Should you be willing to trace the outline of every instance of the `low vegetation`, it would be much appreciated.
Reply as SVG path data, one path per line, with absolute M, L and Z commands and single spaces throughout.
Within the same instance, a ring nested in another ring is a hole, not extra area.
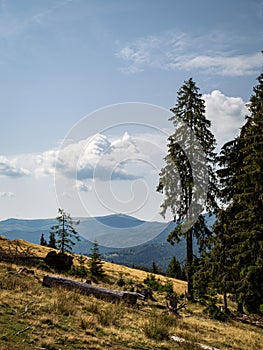
M 212 319 L 208 311 L 203 312 L 209 305 L 188 302 L 186 309 L 179 310 L 179 316 L 167 311 L 166 302 L 167 292 L 159 286 L 171 286 L 177 295 L 183 295 L 186 288 L 185 282 L 157 275 L 150 275 L 146 272 L 108 263 L 103 263 L 104 277 L 99 281 L 99 285 L 114 289 L 130 290 L 137 285 L 142 285 L 146 288 L 149 281 L 155 286 L 152 290 L 154 299 L 140 300 L 136 306 L 130 306 L 120 302 L 114 304 L 60 288 L 47 288 L 42 286 L 43 277 L 46 271 L 44 266 L 33 267 L 34 273 L 29 273 L 25 270 L 19 270 L 23 265 L 10 262 L 0 262 L 0 350 L 11 350 L 47 349 L 51 350 L 70 349 L 196 349 L 195 341 L 222 349 L 260 349 L 262 342 L 262 328 L 255 325 L 249 325 L 228 317 L 224 322 Z M 88 269 L 89 258 L 74 256 L 74 266 Z M 30 245 L 30 249 L 41 256 L 45 255 L 41 249 L 49 249 L 35 245 Z M 170 338 L 175 335 L 191 342 L 179 344 Z M 223 301 L 218 298 L 216 308 L 220 307 Z M 20 242 L 20 247 L 29 247 L 28 243 Z M 2 240 L 2 246 L 14 243 Z M 67 276 L 85 281 L 82 277 Z M 120 279 L 125 283 L 120 287 Z

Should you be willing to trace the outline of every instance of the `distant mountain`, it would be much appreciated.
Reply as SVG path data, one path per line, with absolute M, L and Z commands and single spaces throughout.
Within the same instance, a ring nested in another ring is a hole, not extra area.
M 136 265 L 151 267 L 153 261 L 161 268 L 165 271 L 173 255 L 182 263 L 185 261 L 185 242 L 183 239 L 180 243 L 173 246 L 166 241 L 168 235 L 175 226 L 173 222 L 167 223 L 143 221 L 133 217 L 121 214 L 115 214 L 106 216 L 90 218 L 75 218 L 80 220 L 77 230 L 82 240 L 73 247 L 73 252 L 89 255 L 94 241 L 97 240 L 99 244 L 99 248 L 104 260 L 127 265 L 129 266 Z M 56 219 L 36 219 L 32 220 L 12 219 L 0 221 L 0 235 L 4 235 L 9 239 L 14 239 L 19 238 L 34 243 L 39 244 L 42 232 L 46 239 L 49 240 L 49 235 L 50 227 L 56 223 Z M 211 226 L 214 221 L 214 217 L 205 216 L 207 221 Z M 197 244 L 194 240 L 194 250 L 197 255 Z

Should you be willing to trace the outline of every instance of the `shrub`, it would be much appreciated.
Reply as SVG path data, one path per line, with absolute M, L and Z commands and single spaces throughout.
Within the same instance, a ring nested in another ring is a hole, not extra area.
M 171 326 L 173 326 L 175 321 L 175 318 L 168 314 L 164 314 L 158 315 L 155 313 L 153 313 L 150 318 L 150 319 L 143 323 L 143 329 L 144 333 L 148 338 L 160 341 L 169 339 L 170 331 Z
M 76 303 L 77 303 L 79 299 L 79 295 L 77 293 L 70 291 L 66 291 L 59 288 L 55 291 L 55 294 L 53 302 L 53 307 L 54 309 L 57 314 L 66 315 L 64 316 L 74 315 L 76 311 Z
M 81 278 L 84 278 L 88 276 L 88 270 L 84 267 L 86 266 L 79 265 L 81 266 L 74 266 L 74 264 L 68 272 L 69 275 Z
M 103 326 L 108 326 L 113 325 L 117 326 L 118 324 L 118 322 L 121 317 L 123 313 L 122 304 L 118 303 L 116 303 L 114 304 L 108 305 L 104 310 L 100 310 L 98 314 L 97 315 L 99 323 Z
M 23 276 L 16 274 L 12 274 L 8 273 L 4 275 L 3 275 L 0 281 L 0 287 L 1 289 L 12 290 L 16 290 L 25 291 L 32 290 L 32 281 L 31 281 L 27 279 Z
M 215 299 L 211 299 L 208 304 L 206 308 L 202 311 L 207 314 L 213 319 L 215 319 L 221 321 L 225 321 L 227 317 L 227 315 L 218 308 L 216 304 L 216 300 Z
M 35 267 L 42 270 L 47 272 L 51 272 L 52 270 L 44 261 L 40 260 L 39 263 L 38 261 Z
M 117 281 L 117 285 L 120 287 L 122 287 L 126 284 L 124 278 L 123 279 L 123 275 L 124 274 L 120 273 L 120 276 L 118 280 Z
M 157 280 L 154 274 L 149 274 L 145 280 L 144 281 L 144 282 L 151 291 L 165 292 L 169 294 L 173 293 L 173 286 L 172 282 L 167 279 L 165 283 L 166 284 L 162 284 L 159 278 Z

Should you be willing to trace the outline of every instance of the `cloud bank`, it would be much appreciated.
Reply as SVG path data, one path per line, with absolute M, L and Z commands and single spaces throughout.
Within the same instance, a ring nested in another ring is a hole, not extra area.
M 30 171 L 26 169 L 18 167 L 17 166 L 15 163 L 15 160 L 10 160 L 8 159 L 4 156 L 0 156 L 0 177 L 3 177 L 18 178 L 29 175 L 30 173 Z

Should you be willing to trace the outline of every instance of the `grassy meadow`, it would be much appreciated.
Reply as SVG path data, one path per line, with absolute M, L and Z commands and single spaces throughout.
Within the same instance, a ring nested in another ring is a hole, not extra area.
M 263 349 L 263 330 L 259 327 L 242 323 L 233 319 L 222 322 L 210 319 L 203 311 L 204 306 L 199 303 L 188 303 L 185 309 L 179 310 L 179 315 L 175 315 L 167 311 L 166 307 L 165 293 L 154 292 L 155 301 L 149 300 L 139 300 L 137 306 L 130 306 L 121 302 L 112 303 L 59 288 L 47 288 L 42 286 L 43 275 L 48 272 L 33 266 L 34 274 L 17 273 L 21 265 L 5 262 L 0 262 L 0 350 L 12 350 L 47 349 L 51 350 L 68 349 L 72 350 L 91 349 L 183 349 L 191 350 L 200 348 L 194 343 L 200 343 L 221 349 L 240 349 L 244 350 Z M 103 266 L 106 275 L 105 279 L 97 285 L 115 289 L 129 290 L 133 283 L 141 284 L 147 276 L 146 272 L 105 262 Z M 50 249 L 18 240 L 21 251 L 28 249 L 32 255 L 44 256 Z M 175 279 L 169 279 L 172 283 L 175 292 L 180 296 L 186 289 L 186 283 Z M 1 249 L 11 249 L 9 244 L 16 244 L 1 238 Z M 185 338 L 188 343 L 177 343 L 170 338 L 174 335 Z M 121 289 L 118 285 L 120 275 L 126 283 Z M 167 283 L 167 278 L 163 276 L 155 276 L 163 283 Z M 85 265 L 89 261 L 86 257 Z M 52 270 L 49 274 L 56 274 Z

